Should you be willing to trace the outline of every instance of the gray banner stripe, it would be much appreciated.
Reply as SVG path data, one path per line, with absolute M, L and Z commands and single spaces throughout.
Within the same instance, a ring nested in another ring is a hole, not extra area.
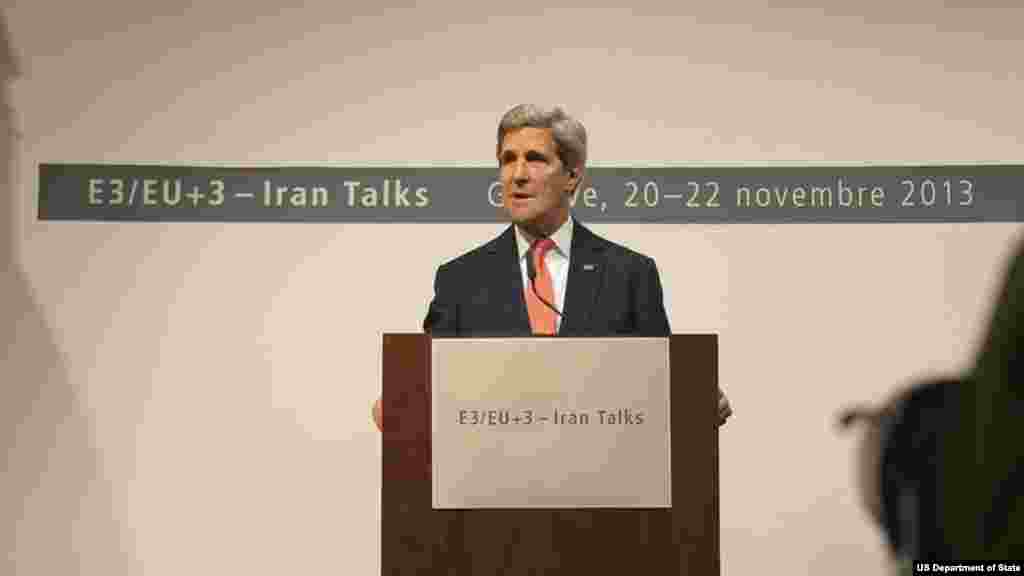
M 496 167 L 235 167 L 45 163 L 39 166 L 38 218 L 48 220 L 200 222 L 503 222 Z M 1024 165 L 939 165 L 925 166 L 692 167 L 591 167 L 576 198 L 574 211 L 582 220 L 596 222 L 724 223 L 983 222 L 1024 222 Z

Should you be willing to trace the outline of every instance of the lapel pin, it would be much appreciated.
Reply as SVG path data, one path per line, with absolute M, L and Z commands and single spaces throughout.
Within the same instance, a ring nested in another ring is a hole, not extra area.
M 583 266 L 583 270 L 586 271 L 592 271 L 596 270 L 596 264 L 584 264 Z

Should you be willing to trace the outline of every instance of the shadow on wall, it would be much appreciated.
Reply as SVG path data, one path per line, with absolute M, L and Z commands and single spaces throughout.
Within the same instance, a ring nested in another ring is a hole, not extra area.
M 123 547 L 119 528 L 112 515 L 112 493 L 102 474 L 90 424 L 70 381 L 65 360 L 41 306 L 33 294 L 22 262 L 19 220 L 24 212 L 18 196 L 29 189 L 28 174 L 16 175 L 16 150 L 19 142 L 9 88 L 19 72 L 4 12 L 0 12 L 0 218 L 3 222 L 0 239 L 0 439 L 5 461 L 0 470 L 0 574 L 141 574 L 130 544 Z

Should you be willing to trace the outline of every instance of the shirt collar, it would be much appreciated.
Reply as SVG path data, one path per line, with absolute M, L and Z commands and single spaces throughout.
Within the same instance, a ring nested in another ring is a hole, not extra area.
M 574 223 L 571 214 L 566 220 L 550 237 L 555 243 L 555 250 L 567 258 L 569 257 L 574 227 Z M 514 226 L 516 233 L 518 251 L 518 255 L 520 260 L 524 258 L 532 243 L 535 239 L 524 232 L 517 226 Z

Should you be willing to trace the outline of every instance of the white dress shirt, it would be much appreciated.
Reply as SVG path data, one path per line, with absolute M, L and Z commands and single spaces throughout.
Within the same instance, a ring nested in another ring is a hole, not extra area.
M 554 301 L 550 303 L 561 313 L 565 312 L 564 307 L 570 260 L 570 251 L 573 232 L 573 220 L 571 216 L 549 237 L 555 242 L 555 247 L 549 250 L 544 257 L 544 262 L 550 272 L 552 279 Z M 524 232 L 515 225 L 519 260 L 525 300 L 526 292 L 530 290 L 526 264 L 526 255 L 531 245 L 536 239 Z M 556 315 L 556 334 L 560 328 L 562 317 Z

